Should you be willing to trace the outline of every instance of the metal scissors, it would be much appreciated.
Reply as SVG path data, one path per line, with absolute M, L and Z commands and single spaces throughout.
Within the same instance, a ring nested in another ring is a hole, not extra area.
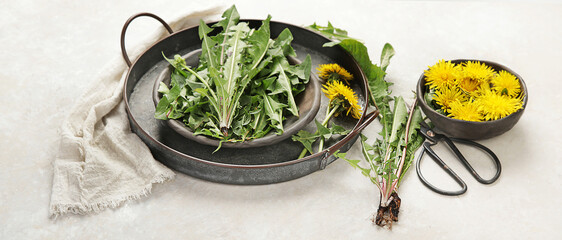
M 467 185 L 456 173 L 449 168 L 433 150 L 432 147 L 443 140 L 453 152 L 457 158 L 478 182 L 485 184 L 490 184 L 496 181 L 499 177 L 501 173 L 501 165 L 497 156 L 488 148 L 476 142 L 468 140 L 455 138 L 450 138 L 442 134 L 438 134 L 432 130 L 427 123 L 422 122 L 419 130 L 424 137 L 428 140 L 423 143 L 423 148 L 416 161 L 416 171 L 419 178 L 424 185 L 433 191 L 440 194 L 452 196 L 461 195 L 467 191 Z M 463 189 L 456 191 L 448 191 L 439 189 L 427 181 L 422 174 L 420 168 L 420 163 L 426 151 L 432 159 L 458 183 Z M 496 171 L 495 175 L 490 179 L 484 179 L 477 173 L 455 145 L 454 142 L 468 145 L 480 149 L 489 155 L 492 159 L 495 165 Z

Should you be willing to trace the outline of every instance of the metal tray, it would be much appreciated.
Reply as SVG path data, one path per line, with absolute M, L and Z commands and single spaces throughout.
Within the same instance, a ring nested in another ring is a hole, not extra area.
M 130 67 L 125 83 L 123 94 L 132 131 L 138 135 L 148 146 L 156 159 L 172 169 L 199 178 L 216 182 L 232 184 L 270 184 L 295 179 L 324 168 L 336 159 L 332 154 L 337 151 L 347 151 L 356 140 L 359 132 L 377 116 L 378 112 L 363 115 L 360 120 L 348 118 L 335 118 L 336 123 L 352 130 L 351 134 L 330 139 L 325 144 L 329 147 L 323 151 L 298 159 L 299 154 L 303 148 L 301 144 L 288 139 L 274 145 L 243 149 L 230 149 L 224 148 L 214 153 L 215 147 L 200 144 L 185 138 L 171 129 L 162 121 L 154 118 L 155 108 L 152 99 L 152 89 L 157 77 L 168 65 L 161 55 L 185 54 L 201 48 L 196 27 L 179 31 L 157 42 L 142 54 L 135 62 L 131 64 L 124 47 L 124 39 L 129 22 L 140 16 L 147 16 L 157 19 L 171 32 L 173 32 L 161 18 L 149 13 L 141 13 L 131 17 L 124 25 L 121 37 L 121 44 L 124 58 Z M 367 85 L 364 74 L 351 55 L 338 46 L 327 48 L 321 47 L 328 39 L 304 28 L 284 23 L 272 21 L 270 24 L 272 37 L 277 36 L 284 28 L 289 28 L 294 36 L 293 46 L 300 60 L 304 59 L 307 54 L 311 54 L 313 70 L 320 64 L 337 63 L 356 76 L 352 87 L 356 92 L 363 110 L 367 107 Z M 328 100 L 323 97 L 320 110 L 316 117 L 320 122 L 324 117 Z M 240 20 L 248 22 L 254 28 L 261 26 L 261 20 Z M 304 129 L 312 132 L 316 129 L 313 121 Z

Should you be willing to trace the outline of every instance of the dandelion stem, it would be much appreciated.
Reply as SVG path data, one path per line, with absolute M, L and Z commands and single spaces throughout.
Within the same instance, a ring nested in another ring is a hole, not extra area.
M 306 153 L 307 153 L 307 149 L 305 147 L 301 152 L 298 158 L 299 159 L 305 157 Z
M 322 124 L 325 127 L 327 127 L 328 122 L 331 118 L 338 108 L 337 105 L 336 107 L 332 107 L 331 111 L 327 113 L 327 114 Z M 323 150 L 325 139 L 323 135 L 320 139 L 320 141 L 318 151 L 319 152 Z M 330 110 L 329 107 L 328 110 Z

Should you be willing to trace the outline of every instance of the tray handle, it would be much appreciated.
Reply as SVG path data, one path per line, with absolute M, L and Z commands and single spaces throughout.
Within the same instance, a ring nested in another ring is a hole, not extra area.
M 125 39 L 126 31 L 130 23 L 135 19 L 142 16 L 145 16 L 153 18 L 159 21 L 167 30 L 172 35 L 173 31 L 169 25 L 161 18 L 156 15 L 151 13 L 143 12 L 144 13 L 139 13 L 132 16 L 126 21 L 124 25 L 121 33 L 121 37 L 120 41 L 122 54 L 123 57 L 128 66 L 131 67 L 132 64 L 130 60 L 126 51 L 125 44 Z
M 363 118 L 364 120 L 361 124 L 340 141 L 335 144 L 326 150 L 326 154 L 324 156 L 322 160 L 323 161 L 333 154 L 346 144 L 353 138 L 357 135 L 367 126 L 375 119 L 376 119 L 379 114 L 379 110 L 378 109 L 374 111 L 369 113 Z

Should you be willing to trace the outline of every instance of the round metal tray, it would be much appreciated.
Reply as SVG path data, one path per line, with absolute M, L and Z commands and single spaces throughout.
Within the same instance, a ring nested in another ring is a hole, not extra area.
M 130 66 L 123 93 L 131 128 L 148 146 L 156 159 L 171 168 L 192 176 L 211 181 L 232 184 L 270 184 L 295 179 L 324 168 L 336 159 L 332 154 L 337 151 L 347 151 L 356 140 L 360 131 L 377 117 L 378 112 L 363 115 L 361 119 L 357 120 L 350 118 L 334 118 L 337 124 L 352 130 L 350 134 L 330 139 L 324 144 L 329 147 L 322 151 L 299 159 L 298 157 L 303 148 L 301 144 L 288 139 L 274 145 L 243 149 L 230 149 L 224 148 L 214 153 L 215 147 L 201 144 L 187 139 L 171 129 L 162 121 L 154 118 L 155 108 L 152 99 L 152 89 L 158 75 L 169 66 L 162 56 L 162 52 L 167 56 L 187 53 L 199 49 L 201 44 L 197 33 L 197 27 L 181 30 L 157 42 L 142 54 L 134 63 L 130 63 L 124 47 L 124 38 L 128 24 L 138 16 L 150 16 L 160 21 L 171 32 L 166 23 L 153 14 L 142 13 L 133 16 L 126 23 L 122 31 L 121 41 L 124 58 Z M 358 95 L 360 105 L 365 109 L 367 105 L 367 85 L 364 74 L 351 55 L 338 46 L 326 48 L 322 46 L 328 39 L 309 30 L 289 24 L 272 21 L 270 25 L 272 38 L 276 37 L 284 28 L 289 28 L 294 36 L 293 46 L 301 61 L 307 54 L 311 54 L 313 70 L 320 64 L 337 63 L 352 73 L 355 77 L 352 87 Z M 323 118 L 328 100 L 323 97 L 319 113 L 316 117 L 320 122 Z M 254 28 L 261 26 L 261 20 L 240 20 L 248 22 Z M 313 121 L 303 129 L 315 132 L 315 125 Z

